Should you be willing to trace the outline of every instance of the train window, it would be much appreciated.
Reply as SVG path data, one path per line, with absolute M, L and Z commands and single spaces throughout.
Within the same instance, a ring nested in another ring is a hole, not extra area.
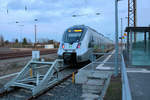
M 83 31 L 83 29 L 69 29 L 64 35 L 64 42 L 72 43 L 75 42 L 80 41 Z
M 81 34 L 82 33 L 68 33 L 66 37 L 67 42 L 75 42 L 80 40 Z
M 69 38 L 76 37 L 80 37 L 81 35 L 81 33 L 69 33 L 68 36 Z
M 90 38 L 90 43 L 89 41 L 88 47 L 91 48 L 94 46 L 94 39 L 92 35 Z
M 94 39 L 92 35 L 91 38 L 91 42 L 94 42 Z

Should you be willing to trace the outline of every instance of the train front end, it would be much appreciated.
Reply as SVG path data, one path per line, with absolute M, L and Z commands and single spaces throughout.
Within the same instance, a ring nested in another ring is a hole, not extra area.
M 82 54 L 81 55 L 82 51 L 82 41 L 85 33 L 85 29 L 80 27 L 74 27 L 67 29 L 64 34 L 63 36 L 62 43 L 61 41 L 60 46 L 58 52 L 58 57 L 63 59 L 65 64 L 71 64 L 75 65 L 79 62 L 80 62 Z

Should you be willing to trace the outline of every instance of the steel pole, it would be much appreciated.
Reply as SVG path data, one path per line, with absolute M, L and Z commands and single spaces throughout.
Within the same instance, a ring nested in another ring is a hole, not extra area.
M 20 37 L 21 49 L 23 47 L 22 45 L 23 41 L 22 38 L 23 30 L 23 26 L 25 25 L 19 25 L 20 27 Z M 21 43 L 21 41 L 22 41 L 22 42 Z
M 123 33 L 123 19 L 121 17 L 121 52 L 122 54 L 123 46 L 123 37 L 122 39 Z
M 37 32 L 37 28 L 36 27 L 37 27 L 35 23 L 35 48 L 36 48 L 37 39 L 36 41 L 37 37 L 36 36 Z
M 115 0 L 115 65 L 114 76 L 117 76 L 118 74 L 118 0 Z
M 130 25 L 130 0 L 128 0 L 128 28 Z

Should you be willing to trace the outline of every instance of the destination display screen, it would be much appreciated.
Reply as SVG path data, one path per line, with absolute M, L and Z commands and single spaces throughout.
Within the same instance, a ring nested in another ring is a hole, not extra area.
M 75 29 L 74 32 L 82 32 L 81 28 L 80 30 Z
M 76 27 L 78 28 L 70 28 L 65 31 L 64 38 L 64 42 L 71 43 L 75 42 L 80 41 L 80 40 L 82 37 L 85 30 L 83 29 L 85 28 L 80 28 Z
M 68 31 L 69 33 L 71 32 L 75 33 L 82 32 L 84 31 L 81 29 L 71 29 L 73 30 L 69 29 Z

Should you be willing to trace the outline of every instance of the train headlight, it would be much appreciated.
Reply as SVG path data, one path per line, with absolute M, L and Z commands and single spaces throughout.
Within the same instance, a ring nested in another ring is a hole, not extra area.
M 65 47 L 63 43 L 62 46 L 63 50 Z
M 81 44 L 82 43 L 78 43 L 77 48 L 80 48 Z

